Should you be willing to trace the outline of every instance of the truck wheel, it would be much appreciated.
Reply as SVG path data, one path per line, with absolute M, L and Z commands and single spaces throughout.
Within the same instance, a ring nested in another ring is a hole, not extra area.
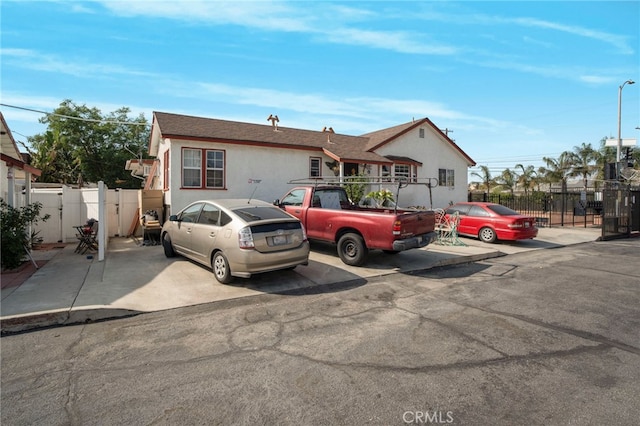
M 365 262 L 368 252 L 368 250 L 364 243 L 363 239 L 360 235 L 353 233 L 347 233 L 339 239 L 337 248 L 339 256 L 344 263 L 351 266 L 361 266 Z

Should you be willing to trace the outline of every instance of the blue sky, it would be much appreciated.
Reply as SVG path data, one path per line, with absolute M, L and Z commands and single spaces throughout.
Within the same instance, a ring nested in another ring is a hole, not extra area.
M 268 115 L 278 114 L 281 126 L 320 130 L 329 125 L 338 133 L 358 135 L 428 116 L 439 128 L 454 130 L 449 134 L 479 165 L 488 165 L 494 175 L 516 163 L 542 165 L 542 156 L 553 157 L 584 142 L 597 146 L 603 137 L 617 137 L 619 86 L 629 79 L 640 82 L 640 1 L 593 1 L 484 2 L 338 1 L 248 2 L 188 1 L 1 1 L 1 104 L 52 112 L 65 98 L 100 109 L 105 114 L 124 106 L 151 119 L 153 110 L 269 125 Z M 640 137 L 640 83 L 624 86 L 622 100 L 622 138 Z M 2 105 L 1 109 L 17 141 L 46 130 L 37 120 L 43 115 Z

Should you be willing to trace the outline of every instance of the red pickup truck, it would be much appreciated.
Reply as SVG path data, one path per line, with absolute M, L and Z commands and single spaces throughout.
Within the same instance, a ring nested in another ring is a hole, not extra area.
M 339 186 L 328 185 L 326 186 L 301 186 L 293 188 L 281 199 L 274 203 L 296 217 L 303 223 L 309 239 L 337 244 L 337 251 L 342 261 L 347 265 L 360 266 L 366 262 L 369 249 L 379 249 L 391 254 L 410 249 L 427 246 L 435 237 L 435 215 L 433 211 L 423 211 L 387 208 L 372 208 L 360 207 L 351 203 L 344 188 Z

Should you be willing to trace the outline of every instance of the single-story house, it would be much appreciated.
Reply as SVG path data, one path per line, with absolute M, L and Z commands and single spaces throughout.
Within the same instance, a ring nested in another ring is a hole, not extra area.
M 332 128 L 315 131 L 279 126 L 279 117 L 271 115 L 268 119 L 271 123 L 263 125 L 159 112 L 154 112 L 148 153 L 157 159 L 157 165 L 145 188 L 162 190 L 164 194 L 165 217 L 180 210 L 192 201 L 209 198 L 255 198 L 270 202 L 281 197 L 292 187 L 290 180 L 314 177 L 341 177 L 362 173 L 372 176 L 404 176 L 414 183 L 401 190 L 397 201 L 400 206 L 446 207 L 449 203 L 467 200 L 467 169 L 476 164 L 458 145 L 426 118 L 358 136 L 335 133 Z M 379 186 L 373 185 L 370 190 L 379 190 Z
M 0 197 L 9 205 L 13 207 L 21 207 L 30 204 L 30 190 L 32 180 L 41 175 L 41 170 L 31 166 L 27 163 L 20 152 L 9 127 L 6 122 L 2 112 L 0 112 L 0 186 L 1 190 Z

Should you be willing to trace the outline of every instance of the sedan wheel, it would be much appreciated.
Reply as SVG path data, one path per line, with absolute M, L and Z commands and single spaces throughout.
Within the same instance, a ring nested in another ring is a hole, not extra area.
M 172 245 L 171 240 L 168 233 L 164 233 L 166 234 L 163 236 L 162 243 L 163 247 L 165 256 L 169 258 L 174 257 L 176 254 Z
M 222 252 L 217 252 L 214 256 L 212 263 L 212 267 L 215 278 L 221 283 L 226 284 L 230 283 L 233 279 L 230 269 L 228 261 Z
M 479 235 L 478 235 L 480 240 L 487 243 L 494 243 L 496 240 L 496 235 L 494 230 L 490 228 L 486 227 L 484 227 L 479 231 Z

